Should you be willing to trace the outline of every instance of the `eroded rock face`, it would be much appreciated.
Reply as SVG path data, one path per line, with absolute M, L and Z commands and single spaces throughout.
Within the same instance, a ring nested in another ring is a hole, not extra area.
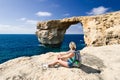
M 83 27 L 84 37 L 85 42 L 87 45 L 88 46 L 98 46 L 107 45 L 116 44 L 120 44 L 120 11 L 116 12 L 114 12 L 106 14 L 94 16 L 84 16 L 68 18 L 63 19 L 59 20 L 52 20 L 43 22 L 39 22 L 37 25 L 37 29 L 36 33 L 40 42 L 43 44 L 55 45 L 56 43 L 56 45 L 61 43 L 64 37 L 64 35 L 66 31 L 70 26 L 74 24 L 81 23 Z

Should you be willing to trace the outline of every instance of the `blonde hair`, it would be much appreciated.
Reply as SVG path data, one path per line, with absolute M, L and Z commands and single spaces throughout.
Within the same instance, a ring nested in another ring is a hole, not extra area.
M 73 50 L 77 49 L 76 48 L 76 46 L 75 41 L 74 43 L 73 41 L 69 43 L 69 48 Z

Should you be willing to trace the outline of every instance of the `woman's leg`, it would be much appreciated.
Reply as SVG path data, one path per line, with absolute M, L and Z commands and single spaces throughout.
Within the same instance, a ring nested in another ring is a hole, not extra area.
M 59 60 L 59 64 L 64 67 L 69 67 L 68 64 L 68 62 L 66 61 Z
M 60 60 L 57 60 L 49 64 L 48 65 L 48 66 L 52 66 L 57 64 L 58 63 L 62 66 L 66 67 L 70 67 L 68 66 L 68 62 Z

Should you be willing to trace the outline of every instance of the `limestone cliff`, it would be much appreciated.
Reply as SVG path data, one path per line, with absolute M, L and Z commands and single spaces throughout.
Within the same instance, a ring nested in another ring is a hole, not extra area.
M 56 45 L 60 44 L 62 41 L 64 37 L 64 35 L 66 31 L 70 26 L 74 24 L 81 23 L 83 28 L 84 36 L 85 44 L 86 42 L 87 46 L 98 46 L 107 45 L 116 44 L 120 44 L 120 11 L 116 12 L 114 12 L 106 14 L 94 16 L 83 16 L 67 18 L 59 20 L 52 20 L 43 22 L 39 22 L 37 25 L 37 29 L 36 33 L 40 42 L 43 44 Z
M 36 56 L 28 57 L 22 57 L 15 59 L 9 61 L 2 64 L 0 64 L 0 80 L 120 80 L 120 52 L 120 45 L 111 45 L 111 46 L 93 47 L 88 47 L 84 48 L 81 52 L 82 58 L 82 64 L 80 68 L 66 68 L 62 67 L 54 68 L 49 68 L 46 70 L 42 69 L 41 67 L 41 63 L 44 63 L 53 61 L 56 56 L 57 53 L 49 53 Z

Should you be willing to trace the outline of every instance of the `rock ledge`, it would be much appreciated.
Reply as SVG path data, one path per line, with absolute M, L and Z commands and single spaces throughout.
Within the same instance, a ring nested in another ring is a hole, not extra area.
M 82 56 L 82 63 L 81 68 L 66 68 L 62 67 L 54 68 L 48 68 L 47 70 L 43 70 L 40 65 L 41 63 L 50 62 L 55 58 L 57 53 L 53 53 L 51 52 L 46 54 L 38 55 L 30 57 L 22 57 L 11 60 L 2 64 L 0 64 L 0 80 L 120 80 L 120 76 L 119 78 L 120 72 L 120 53 L 119 55 L 120 49 L 120 45 L 113 45 L 111 46 L 93 47 L 88 47 L 84 48 L 81 52 Z

